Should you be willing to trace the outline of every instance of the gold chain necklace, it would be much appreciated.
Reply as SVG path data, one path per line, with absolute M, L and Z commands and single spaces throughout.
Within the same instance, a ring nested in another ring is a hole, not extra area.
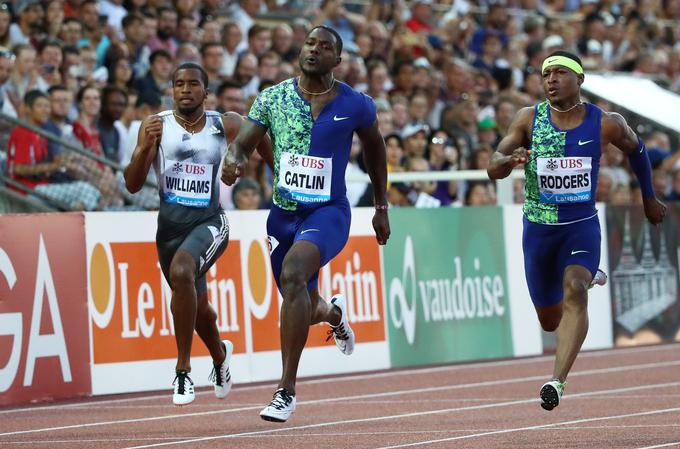
M 551 109 L 561 113 L 565 113 L 570 111 L 582 104 L 583 104 L 582 101 L 579 100 L 578 102 L 569 108 L 565 110 L 561 110 L 555 107 L 549 102 L 548 103 Z
M 322 95 L 329 93 L 333 88 L 335 83 L 335 79 L 336 78 L 332 77 L 332 81 L 330 87 L 326 90 L 322 92 L 317 93 L 311 92 L 302 87 L 300 83 L 300 77 L 298 77 L 298 81 L 297 83 L 298 87 L 302 92 L 306 94 L 315 96 Z
M 185 123 L 180 125 L 186 129 L 186 130 L 192 134 L 194 134 L 196 130 L 192 131 L 190 131 L 186 128 L 190 128 L 197 124 L 204 116 L 206 112 L 204 112 L 199 116 L 197 120 L 190 122 L 187 120 L 179 116 L 173 110 L 173 114 L 175 118 L 180 120 Z

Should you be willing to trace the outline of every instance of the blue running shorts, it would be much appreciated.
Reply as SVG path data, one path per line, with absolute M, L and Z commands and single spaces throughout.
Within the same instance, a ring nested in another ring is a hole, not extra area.
M 270 247 L 270 254 L 272 269 L 280 291 L 280 278 L 283 261 L 287 253 L 296 241 L 305 240 L 314 243 L 319 249 L 321 257 L 321 266 L 325 265 L 337 255 L 344 247 L 348 240 L 351 217 L 351 209 L 346 198 L 341 198 L 314 209 L 298 211 L 286 211 L 276 206 L 272 206 L 267 222 L 267 230 Z M 309 291 L 318 287 L 318 272 L 308 283 Z
M 526 279 L 531 299 L 536 307 L 548 307 L 563 301 L 563 277 L 566 267 L 570 265 L 579 265 L 585 267 L 594 276 L 599 266 L 601 245 L 601 233 L 599 220 L 597 216 L 573 223 L 562 225 L 548 225 L 531 222 L 524 215 L 523 222 L 523 248 Z

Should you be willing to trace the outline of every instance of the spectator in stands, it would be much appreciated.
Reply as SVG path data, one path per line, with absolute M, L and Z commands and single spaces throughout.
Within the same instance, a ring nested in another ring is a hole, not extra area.
M 283 61 L 290 62 L 295 62 L 299 53 L 299 49 L 293 46 L 293 29 L 286 23 L 282 23 L 274 27 L 272 34 L 272 42 L 271 49 L 279 55 Z
M 83 27 L 81 22 L 78 18 L 74 17 L 65 18 L 60 31 L 59 37 L 63 42 L 64 47 L 70 47 L 77 48 L 82 38 L 83 34 Z
M 13 47 L 17 45 L 32 45 L 31 40 L 41 31 L 41 27 L 43 23 L 44 14 L 44 10 L 40 0 L 17 0 L 14 5 L 14 12 L 18 17 L 17 22 L 10 25 L 9 34 L 10 32 L 10 45 Z
M 405 126 L 401 133 L 404 145 L 404 150 L 406 158 L 420 157 L 424 157 L 426 152 L 427 144 L 427 137 L 429 134 L 429 129 L 425 123 L 413 123 Z
M 177 49 L 177 44 L 174 39 L 174 36 L 176 31 L 178 18 L 177 12 L 169 6 L 164 6 L 158 9 L 158 25 L 156 35 L 151 38 L 148 44 L 151 51 L 154 52 L 157 50 L 163 50 L 170 55 L 170 61 L 175 57 Z
M 405 96 L 406 98 L 410 98 L 414 90 L 413 75 L 414 77 L 414 69 L 413 62 L 409 60 L 404 60 L 396 63 L 392 70 L 392 80 L 394 84 L 393 88 L 389 91 L 389 96 L 392 97 L 396 95 Z
M 173 65 L 173 57 L 166 49 L 159 49 L 152 52 L 149 59 L 150 63 L 150 68 L 148 73 L 142 78 L 138 79 L 135 85 L 136 90 L 143 94 L 150 94 L 157 95 L 161 97 L 165 96 L 165 91 L 170 87 L 171 76 Z
M 234 208 L 238 210 L 256 210 L 260 208 L 262 203 L 262 193 L 261 188 L 257 181 L 249 177 L 242 177 L 232 190 L 232 199 Z
M 132 88 L 134 83 L 133 70 L 132 66 L 127 58 L 120 57 L 107 62 L 108 76 L 107 84 L 111 86 L 115 86 L 126 91 Z
M 252 53 L 259 58 L 267 51 L 270 49 L 272 41 L 271 32 L 270 28 L 255 23 L 250 29 L 247 34 L 247 41 L 248 45 L 246 51 Z
M 472 182 L 468 183 L 468 187 L 465 194 L 465 205 L 469 206 L 473 206 L 488 205 L 492 204 L 491 197 L 489 191 L 489 182 L 482 181 L 480 182 Z
M 199 65 L 200 61 L 200 52 L 196 46 L 188 43 L 185 43 L 178 46 L 175 60 L 177 65 L 186 62 L 193 62 Z
M 45 4 L 45 14 L 43 31 L 45 32 L 47 38 L 51 40 L 58 38 L 64 19 L 64 0 L 48 0 Z
M 437 183 L 434 181 L 426 181 L 421 180 L 411 183 L 412 190 L 416 199 L 413 203 L 416 208 L 427 208 L 438 207 L 441 205 L 441 201 L 433 196 L 437 188 Z M 429 172 L 430 168 L 426 159 L 420 156 L 414 156 L 406 158 L 406 171 L 415 172 Z
M 257 95 L 260 81 L 257 75 L 258 61 L 255 55 L 251 53 L 242 53 L 237 62 L 233 78 L 237 82 L 241 84 L 244 97 L 247 98 Z
M 233 76 L 236 65 L 239 55 L 239 46 L 243 36 L 240 26 L 236 22 L 228 21 L 223 26 L 221 39 L 220 41 L 224 50 L 223 60 L 223 64 L 219 74 L 227 78 Z
M 402 139 L 398 134 L 385 134 L 386 156 L 388 173 L 393 172 L 400 172 L 404 171 L 403 161 L 404 157 L 404 151 Z
M 62 82 L 60 70 L 63 60 L 63 54 L 61 44 L 61 42 L 56 40 L 46 39 L 39 44 L 38 51 L 38 72 L 41 78 L 50 86 L 61 84 Z
M 124 35 L 123 43 L 125 44 L 128 50 L 129 60 L 132 64 L 133 70 L 134 77 L 140 77 L 144 75 L 148 69 L 149 64 L 150 50 L 147 44 L 147 32 L 145 29 L 144 17 L 138 13 L 132 13 L 125 16 L 122 21 L 122 31 Z
M 207 87 L 210 92 L 216 92 L 223 79 L 219 72 L 223 65 L 224 50 L 219 42 L 206 42 L 201 47 L 201 64 L 208 74 L 209 81 Z
M 68 118 L 69 112 L 73 104 L 73 93 L 62 85 L 56 85 L 49 88 L 48 92 L 48 96 L 50 108 L 50 113 L 49 120 L 42 126 L 45 130 L 72 143 L 76 142 L 73 132 L 73 127 Z M 64 151 L 61 144 L 51 139 L 48 144 L 50 155 L 56 155 L 60 154 Z
M 10 26 L 12 17 L 8 7 L 6 3 L 0 3 L 0 47 L 7 49 L 12 47 L 10 36 Z
M 324 25 L 332 28 L 338 32 L 342 39 L 345 46 L 349 48 L 355 47 L 354 38 L 356 33 L 362 29 L 366 24 L 366 18 L 362 15 L 350 12 L 345 8 L 342 1 L 338 0 L 322 0 L 318 12 L 312 21 L 312 26 L 320 25 Z
M 266 80 L 272 81 L 277 79 L 279 68 L 281 63 L 281 59 L 279 55 L 272 51 L 267 51 L 260 55 L 258 63 L 258 77 L 261 81 Z
M 97 121 L 97 127 L 103 152 L 107 159 L 118 164 L 122 164 L 125 159 L 125 145 L 127 137 L 127 130 L 120 121 L 128 104 L 128 96 L 125 90 L 115 86 L 106 86 L 101 93 L 101 112 Z
M 48 143 L 46 138 L 27 128 L 18 126 L 13 130 L 8 143 L 8 155 L 7 164 L 10 177 L 27 187 L 35 190 L 37 195 L 46 197 L 53 201 L 57 207 L 73 210 L 93 210 L 97 205 L 100 196 L 98 191 L 90 185 L 84 182 L 77 182 L 51 183 L 50 178 L 56 174 L 70 170 L 69 162 L 64 160 L 60 157 L 51 157 L 48 148 Z M 25 96 L 26 113 L 28 123 L 34 126 L 41 127 L 47 123 L 50 113 L 50 104 L 46 94 L 38 90 L 31 90 Z
M 221 39 L 221 24 L 211 16 L 207 16 L 200 22 L 200 32 L 201 36 L 200 43 L 219 42 Z
M 17 112 L 14 103 L 9 96 L 6 89 L 5 84 L 9 79 L 15 60 L 15 57 L 13 53 L 5 49 L 0 49 L 0 111 L 12 117 L 17 117 Z
M 201 40 L 201 34 L 199 31 L 197 19 L 191 15 L 180 15 L 178 19 L 178 24 L 176 34 L 176 40 L 179 45 L 186 44 L 199 45 Z
M 680 201 L 680 168 L 677 168 L 671 172 L 671 188 L 669 193 L 666 197 L 666 200 L 671 201 Z
M 222 113 L 229 111 L 235 112 L 241 115 L 247 114 L 247 110 L 241 88 L 239 83 L 231 80 L 226 80 L 221 83 L 216 92 L 218 100 L 218 106 L 217 110 Z
M 243 35 L 240 43 L 239 44 L 239 51 L 244 51 L 247 47 L 247 41 L 245 37 L 251 28 L 255 23 L 255 18 L 257 14 L 259 14 L 262 7 L 262 0 L 239 0 L 238 5 L 233 12 L 232 19 L 235 23 L 238 23 Z
M 77 92 L 76 102 L 79 113 L 78 118 L 73 125 L 74 135 L 84 148 L 96 156 L 105 157 L 102 147 L 99 131 L 97 127 L 97 119 L 101 111 L 101 98 L 99 90 L 91 85 L 86 85 Z M 92 183 L 102 194 L 100 201 L 99 208 L 103 209 L 113 207 L 119 207 L 123 205 L 123 200 L 112 171 L 109 167 L 100 162 L 95 162 L 92 158 L 79 155 L 77 159 L 80 169 L 76 177 Z
M 103 64 L 105 54 L 111 42 L 109 38 L 105 33 L 106 17 L 100 15 L 100 8 L 98 0 L 84 0 L 80 7 L 80 15 L 83 27 L 83 37 L 79 43 L 79 47 L 89 47 L 94 50 L 96 59 L 95 64 L 95 68 Z
M 27 92 L 35 89 L 46 92 L 49 87 L 45 81 L 39 74 L 36 58 L 37 57 L 36 50 L 28 44 L 19 44 L 13 48 L 14 60 L 14 64 L 10 73 L 10 77 L 4 86 L 7 96 L 16 110 L 21 114 L 22 100 Z

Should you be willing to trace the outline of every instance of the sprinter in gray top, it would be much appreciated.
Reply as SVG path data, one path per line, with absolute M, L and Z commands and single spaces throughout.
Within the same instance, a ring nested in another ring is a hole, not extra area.
M 148 117 L 141 125 L 137 145 L 125 173 L 126 187 L 132 194 L 140 190 L 152 165 L 159 181 L 160 206 L 156 242 L 160 265 L 172 291 L 171 305 L 178 353 L 174 386 L 173 403 L 179 406 L 191 403 L 195 397 L 193 383 L 190 377 L 190 355 L 194 328 L 210 352 L 215 367 L 211 376 L 217 398 L 224 398 L 231 388 L 232 383 L 229 371 L 229 361 L 234 347 L 229 340 L 221 341 L 216 323 L 217 315 L 208 302 L 205 274 L 223 252 L 228 244 L 229 226 L 228 220 L 219 203 L 219 167 L 226 152 L 228 141 L 236 136 L 243 120 L 239 114 L 228 112 L 222 115 L 214 111 L 205 111 L 203 104 L 207 94 L 208 75 L 199 64 L 185 63 L 179 66 L 173 76 L 174 109 Z M 272 157 L 270 142 L 266 139 L 257 149 L 271 166 Z

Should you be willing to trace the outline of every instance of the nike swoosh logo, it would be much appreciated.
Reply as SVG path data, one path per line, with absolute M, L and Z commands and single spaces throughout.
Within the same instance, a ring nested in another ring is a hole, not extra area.
M 581 141 L 580 139 L 578 142 L 579 147 L 580 146 L 587 144 L 591 142 L 593 142 L 593 140 Z
M 301 235 L 305 233 L 315 231 L 320 232 L 320 230 L 319 229 L 311 228 L 312 229 L 307 229 L 300 232 L 300 236 Z
M 345 120 L 351 118 L 349 117 L 338 117 L 336 114 L 333 118 L 334 121 L 340 121 Z
M 574 255 L 580 253 L 587 253 L 590 251 L 582 250 L 575 250 L 577 251 L 572 250 L 571 253 L 571 255 Z

